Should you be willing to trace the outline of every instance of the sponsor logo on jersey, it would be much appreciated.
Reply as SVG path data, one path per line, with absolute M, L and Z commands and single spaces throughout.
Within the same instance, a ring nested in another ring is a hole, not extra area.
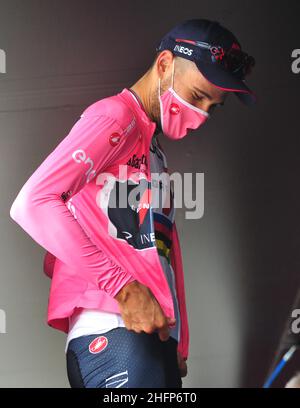
M 121 139 L 121 135 L 119 133 L 115 132 L 111 134 L 109 138 L 109 143 L 114 147 L 119 143 Z
M 127 136 L 130 131 L 134 128 L 136 124 L 136 120 L 135 117 L 134 117 L 128 126 L 125 128 L 124 133 Z
M 89 344 L 89 349 L 90 353 L 94 354 L 98 353 L 102 351 L 106 348 L 108 344 L 108 340 L 107 337 L 103 336 L 100 336 L 96 338 Z
M 155 233 L 153 232 L 148 233 L 140 234 L 140 240 L 142 244 L 146 245 L 152 242 L 155 242 Z M 122 232 L 124 235 L 126 240 L 133 238 L 133 236 L 130 232 L 126 231 L 122 231 Z
M 108 219 L 108 234 L 114 238 L 123 240 L 136 249 L 141 250 L 155 246 L 155 238 L 152 229 L 152 225 L 151 221 L 152 217 L 151 202 L 151 185 L 149 181 L 145 179 L 141 179 L 138 183 L 133 183 L 132 180 L 116 180 L 112 183 L 107 183 L 97 198 L 99 201 L 98 205 L 106 215 Z
M 70 195 L 71 197 L 72 191 L 70 190 L 66 191 L 68 192 L 63 192 L 61 195 L 61 197 L 64 202 L 69 199 Z
M 96 174 L 96 171 L 93 169 L 94 165 L 94 164 L 93 160 L 89 157 L 88 158 L 86 152 L 82 149 L 78 149 L 72 153 L 72 157 L 75 162 L 81 164 L 79 163 L 84 163 L 84 164 L 89 166 L 89 167 L 85 174 L 86 176 L 86 180 L 87 184 Z
M 136 168 L 145 170 L 145 166 L 146 168 L 148 165 L 146 156 L 144 154 L 140 157 L 138 157 L 135 153 L 128 161 L 126 164 L 129 166 Z

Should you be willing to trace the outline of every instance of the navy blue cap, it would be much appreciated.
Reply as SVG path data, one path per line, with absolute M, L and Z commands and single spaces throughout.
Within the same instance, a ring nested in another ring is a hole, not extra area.
M 257 98 L 253 91 L 245 84 L 245 76 L 248 75 L 255 64 L 255 59 L 243 51 L 239 42 L 232 32 L 225 28 L 218 22 L 205 19 L 190 19 L 176 26 L 163 37 L 155 51 L 161 51 L 167 49 L 177 56 L 188 59 L 194 62 L 204 77 L 215 86 L 223 90 L 234 92 L 237 97 L 246 105 L 252 105 L 257 102 Z

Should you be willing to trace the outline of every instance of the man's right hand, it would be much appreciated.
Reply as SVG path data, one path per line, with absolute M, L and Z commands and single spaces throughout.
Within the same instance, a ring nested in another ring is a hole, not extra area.
M 174 325 L 177 320 L 166 317 L 156 299 L 148 287 L 136 281 L 132 281 L 121 289 L 114 298 L 118 301 L 122 318 L 127 329 L 132 330 L 138 333 L 143 331 L 149 334 L 157 330 L 159 336 L 162 341 L 168 340 L 169 336 L 169 325 Z

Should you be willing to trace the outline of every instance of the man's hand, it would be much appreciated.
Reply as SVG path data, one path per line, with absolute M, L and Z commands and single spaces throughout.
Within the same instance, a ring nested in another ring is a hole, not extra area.
M 169 337 L 169 325 L 175 325 L 176 320 L 165 316 L 159 304 L 149 288 L 137 281 L 132 281 L 120 290 L 115 297 L 118 302 L 122 318 L 127 329 L 132 330 L 138 333 L 143 331 L 149 334 L 157 330 L 159 336 L 162 341 L 167 341 Z
M 180 352 L 177 349 L 177 359 L 180 372 L 181 376 L 181 377 L 185 377 L 187 374 L 187 367 L 186 358 L 184 358 L 182 357 Z

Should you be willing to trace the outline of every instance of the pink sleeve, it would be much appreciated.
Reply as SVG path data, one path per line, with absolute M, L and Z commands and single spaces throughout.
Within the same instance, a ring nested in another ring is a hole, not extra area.
M 182 325 L 181 323 L 180 340 L 178 344 L 178 350 L 186 361 L 188 357 L 189 343 L 189 326 L 187 308 L 185 292 L 185 285 L 182 254 L 176 222 L 175 220 L 173 224 L 172 235 L 172 242 L 170 254 L 171 262 L 175 275 L 176 289 L 179 301 L 179 309 Z
M 70 191 L 70 195 L 74 195 L 98 173 L 102 171 L 119 156 L 126 141 L 126 136 L 116 120 L 104 115 L 82 116 L 72 127 L 69 133 L 35 171 L 27 181 L 18 194 L 10 209 L 10 216 L 17 223 L 40 245 L 57 258 L 72 268 L 78 270 L 79 275 L 91 274 L 99 289 L 107 292 L 113 298 L 125 284 L 136 279 L 132 275 L 115 263 L 98 247 L 93 244 L 81 226 L 73 216 L 66 206 L 61 195 Z M 114 146 L 110 144 L 109 137 L 114 132 L 120 133 L 121 137 L 120 142 Z
M 53 276 L 54 267 L 56 259 L 56 258 L 54 255 L 47 251 L 45 255 L 44 256 L 43 266 L 43 270 L 46 276 L 48 276 L 51 280 Z

